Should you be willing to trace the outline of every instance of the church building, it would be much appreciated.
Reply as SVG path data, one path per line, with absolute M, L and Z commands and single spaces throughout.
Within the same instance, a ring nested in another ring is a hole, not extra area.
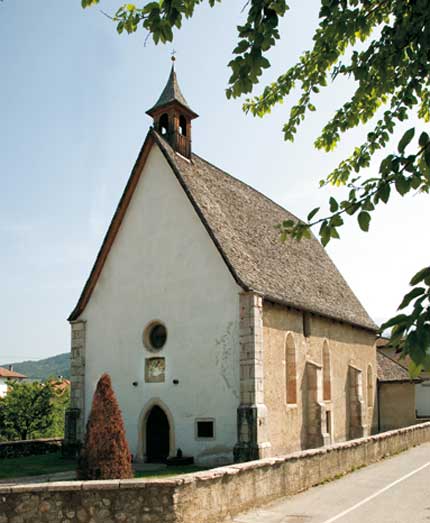
M 301 449 L 318 447 L 370 434 L 376 426 L 376 326 L 316 238 L 281 242 L 275 224 L 297 218 L 262 194 L 195 154 L 192 149 L 192 121 L 198 116 L 180 93 L 174 66 L 159 100 L 146 112 L 153 120 L 83 291 L 69 319 L 72 333 L 71 359 L 72 407 L 68 412 L 66 438 L 82 441 L 97 380 L 105 372 L 109 373 L 122 411 L 130 450 L 136 460 L 157 461 L 175 455 L 180 448 L 185 456 L 193 456 L 197 463 L 213 465 L 279 455 Z

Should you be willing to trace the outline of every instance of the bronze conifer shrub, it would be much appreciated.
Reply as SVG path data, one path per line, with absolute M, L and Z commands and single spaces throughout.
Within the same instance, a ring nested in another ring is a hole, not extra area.
M 100 377 L 95 391 L 90 415 L 88 420 L 84 445 L 81 451 L 78 467 L 78 478 L 83 480 L 104 479 L 127 479 L 133 477 L 131 462 L 131 457 L 125 435 L 124 425 L 120 408 L 112 387 L 110 376 L 105 373 Z

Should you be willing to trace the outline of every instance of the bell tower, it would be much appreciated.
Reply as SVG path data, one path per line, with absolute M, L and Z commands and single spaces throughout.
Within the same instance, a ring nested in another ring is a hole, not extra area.
M 154 126 L 155 130 L 167 140 L 176 152 L 187 158 L 191 158 L 191 121 L 199 116 L 189 107 L 178 85 L 175 69 L 175 57 L 172 55 L 172 66 L 167 83 L 156 104 L 145 113 L 153 118 Z

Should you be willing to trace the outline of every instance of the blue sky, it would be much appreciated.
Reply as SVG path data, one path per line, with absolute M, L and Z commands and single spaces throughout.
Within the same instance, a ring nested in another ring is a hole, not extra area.
M 287 116 L 288 104 L 281 106 L 263 120 L 244 115 L 240 101 L 227 101 L 224 92 L 230 72 L 226 66 L 236 41 L 235 27 L 240 20 L 244 2 L 226 2 L 212 10 L 205 6 L 198 9 L 196 18 L 185 23 L 171 46 L 155 46 L 142 31 L 132 36 L 118 36 L 112 23 L 95 8 L 83 11 L 78 0 L 5 0 L 0 6 L 2 93 L 0 100 L 0 169 L 2 185 L 0 196 L 1 283 L 0 312 L 2 335 L 0 363 L 45 357 L 69 350 L 69 328 L 66 319 L 78 297 L 151 121 L 144 112 L 155 102 L 168 77 L 172 47 L 177 51 L 177 71 L 181 87 L 190 105 L 201 116 L 193 125 L 193 151 L 251 185 L 303 218 L 310 209 L 327 201 L 330 190 L 318 190 L 318 181 L 365 136 L 365 129 L 350 131 L 334 153 L 328 154 L 313 150 L 313 140 L 338 105 L 352 92 L 353 84 L 344 80 L 317 99 L 317 112 L 306 122 L 294 144 L 284 143 L 280 129 Z M 329 253 L 373 318 L 379 323 L 394 312 L 414 271 L 429 263 L 430 249 L 427 230 L 430 217 L 428 196 L 416 195 L 405 199 L 395 198 L 390 206 L 377 211 L 368 234 L 362 233 L 352 219 L 342 231 L 342 240 L 329 244 Z M 309 46 L 317 22 L 318 0 L 295 1 L 282 25 L 282 40 L 270 56 L 272 66 L 263 79 L 271 82 Z M 100 8 L 112 13 L 120 2 L 112 0 L 101 1 Z

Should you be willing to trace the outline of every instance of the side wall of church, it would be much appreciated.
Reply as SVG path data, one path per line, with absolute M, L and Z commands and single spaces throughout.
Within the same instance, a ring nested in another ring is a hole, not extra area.
M 239 296 L 240 290 L 158 147 L 153 146 L 124 219 L 86 309 L 79 319 L 86 321 L 85 414 L 87 419 L 96 383 L 103 372 L 109 373 L 122 411 L 131 452 L 140 459 L 145 455 L 145 422 L 152 405 L 160 405 L 166 413 L 171 426 L 170 455 L 175 455 L 178 448 L 200 462 L 220 463 L 233 460 L 232 451 L 237 439 L 237 409 L 239 405 Z M 167 329 L 167 342 L 161 350 L 154 352 L 145 347 L 142 340 L 145 327 L 154 320 L 162 322 Z M 197 438 L 196 423 L 201 417 L 215 422 L 214 438 Z M 155 364 L 155 373 L 149 383 L 148 364 Z M 150 363 L 148 359 L 160 357 L 165 360 Z
M 376 366 L 375 335 L 362 329 L 314 315 L 309 315 L 306 337 L 304 333 L 303 312 L 264 301 L 263 310 L 264 369 L 265 383 L 265 400 L 269 437 L 272 447 L 272 455 L 279 455 L 300 449 L 316 447 L 357 437 L 376 431 L 377 425 L 376 388 Z

